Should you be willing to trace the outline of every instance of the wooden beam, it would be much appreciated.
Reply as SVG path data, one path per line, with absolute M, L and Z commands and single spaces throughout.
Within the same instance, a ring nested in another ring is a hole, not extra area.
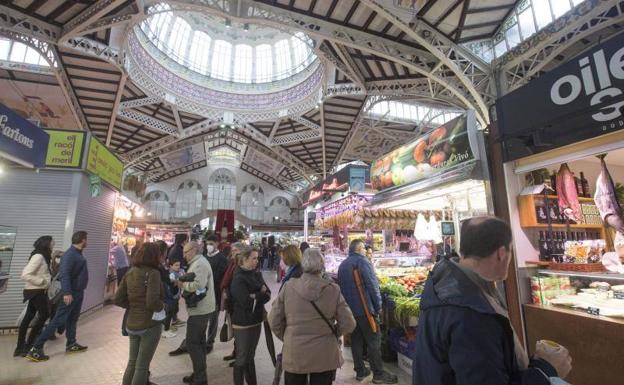
M 458 6 L 462 3 L 462 0 L 456 0 L 456 2 L 449 7 L 436 21 L 434 24 L 434 27 L 437 28 L 439 24 L 441 24 L 450 14 L 456 10 Z

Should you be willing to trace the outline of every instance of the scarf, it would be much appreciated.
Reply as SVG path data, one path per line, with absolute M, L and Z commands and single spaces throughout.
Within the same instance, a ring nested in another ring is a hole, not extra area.
M 503 299 L 493 282 L 486 281 L 477 273 L 459 264 L 456 257 L 450 260 L 480 289 L 485 298 L 492 307 L 496 313 L 504 317 L 509 321 L 509 315 Z M 513 333 L 515 360 L 519 370 L 527 370 L 529 363 L 529 358 L 515 330 L 511 327 Z

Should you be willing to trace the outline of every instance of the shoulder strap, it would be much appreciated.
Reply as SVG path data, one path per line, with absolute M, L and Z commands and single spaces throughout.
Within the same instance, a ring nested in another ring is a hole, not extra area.
M 327 318 L 321 311 L 318 307 L 314 301 L 310 301 L 310 302 L 316 311 L 322 318 L 331 330 L 336 339 L 339 340 L 339 337 L 337 329 Z

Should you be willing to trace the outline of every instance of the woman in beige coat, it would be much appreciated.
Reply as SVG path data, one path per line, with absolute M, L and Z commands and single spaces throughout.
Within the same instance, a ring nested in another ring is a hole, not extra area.
M 331 385 L 335 377 L 335 372 L 343 363 L 339 337 L 355 329 L 355 320 L 337 285 L 321 278 L 324 267 L 324 259 L 318 249 L 308 249 L 304 254 L 302 264 L 304 274 L 298 279 L 289 280 L 281 291 L 268 316 L 272 331 L 284 342 L 282 354 L 282 363 L 285 374 L 285 385 Z

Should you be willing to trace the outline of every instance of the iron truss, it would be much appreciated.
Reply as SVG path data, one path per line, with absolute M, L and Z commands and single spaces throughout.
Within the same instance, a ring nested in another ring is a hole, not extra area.
M 616 23 L 621 22 L 624 11 L 624 0 L 586 0 L 571 11 L 495 61 L 494 65 L 501 74 L 501 90 L 503 94 L 511 91 L 525 84 L 533 78 L 539 75 L 541 70 L 556 57 L 578 41 Z

